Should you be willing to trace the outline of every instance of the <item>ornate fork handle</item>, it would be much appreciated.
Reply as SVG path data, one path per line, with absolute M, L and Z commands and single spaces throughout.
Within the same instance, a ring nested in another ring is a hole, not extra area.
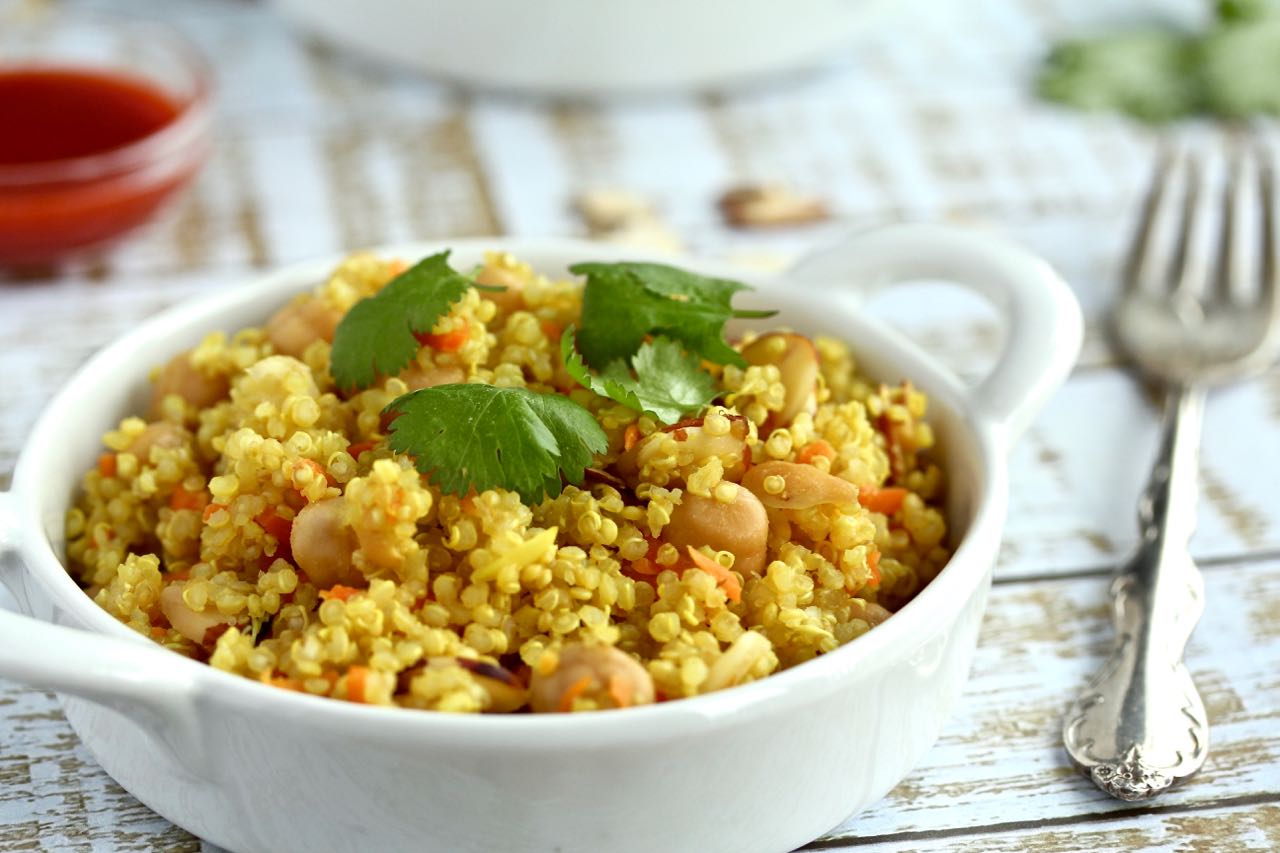
M 1198 447 L 1204 397 L 1202 388 L 1185 386 L 1171 389 L 1165 410 L 1159 456 L 1139 505 L 1141 540 L 1137 553 L 1119 572 L 1112 586 L 1115 641 L 1109 658 L 1068 712 L 1064 723 L 1063 740 L 1071 759 L 1107 794 L 1129 801 L 1148 798 L 1189 777 L 1202 766 L 1208 750 L 1208 723 L 1202 701 L 1182 660 L 1185 647 L 1203 610 L 1203 581 L 1187 549 L 1195 518 Z

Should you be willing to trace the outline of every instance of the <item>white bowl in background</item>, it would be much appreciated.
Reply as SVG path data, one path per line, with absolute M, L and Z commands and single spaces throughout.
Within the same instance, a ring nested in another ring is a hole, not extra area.
M 893 5 L 879 0 L 541 0 L 273 0 L 282 12 L 305 30 L 366 55 L 395 62 L 475 87 L 560 96 L 594 96 L 716 89 L 814 65 L 851 42 L 856 34 Z
M 93 603 L 63 569 L 64 519 L 81 477 L 99 455 L 101 433 L 146 403 L 148 370 L 212 331 L 259 323 L 290 296 L 323 280 L 336 259 L 301 263 L 237 289 L 167 311 L 92 357 L 50 402 L 20 455 L 10 493 L 0 493 L 0 576 L 30 617 L 0 610 L 0 676 L 61 693 L 67 718 L 97 760 L 127 790 L 166 819 L 233 851 L 638 851 L 782 851 L 806 843 L 891 790 L 933 742 L 966 679 L 997 554 L 1006 506 L 1006 457 L 1011 444 L 1073 364 L 1081 339 L 1080 312 L 1068 289 L 1042 261 L 994 239 L 931 226 L 897 226 L 857 237 L 771 280 L 725 265 L 687 261 L 689 268 L 753 283 L 752 303 L 782 309 L 776 323 L 849 340 L 864 371 L 889 383 L 908 376 L 931 397 L 931 414 L 949 483 L 947 506 L 956 550 L 949 564 L 918 596 L 876 629 L 829 654 L 759 681 L 695 698 L 615 711 L 568 715 L 469 716 L 359 705 L 274 689 L 177 655 L 136 634 Z M 1006 348 L 990 375 L 970 388 L 895 332 L 857 311 L 854 296 L 902 280 L 952 280 L 990 297 L 1006 319 Z M 450 246 L 455 267 L 467 269 L 488 249 L 508 250 L 547 274 L 561 274 L 577 260 L 631 258 L 624 250 L 569 240 L 490 240 L 389 247 L 386 252 L 411 259 Z

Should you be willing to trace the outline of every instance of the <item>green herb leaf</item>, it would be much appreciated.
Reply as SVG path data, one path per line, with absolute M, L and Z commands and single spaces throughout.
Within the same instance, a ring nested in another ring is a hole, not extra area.
M 675 423 L 685 416 L 695 414 L 707 406 L 717 395 L 715 379 L 702 368 L 699 359 L 686 353 L 678 342 L 662 336 L 643 344 L 631 360 L 635 375 L 623 360 L 612 361 L 599 376 L 592 375 L 575 349 L 574 329 L 570 326 L 561 337 L 561 353 L 567 372 L 580 384 L 599 395 L 613 400 L 637 411 L 648 413 L 663 423 Z
M 436 324 L 465 293 L 472 283 L 468 278 L 453 270 L 447 262 L 449 252 L 445 251 L 424 259 L 392 280 L 376 295 L 362 300 L 352 307 L 337 327 L 331 352 L 331 373 L 338 386 L 344 389 L 369 387 L 379 375 L 395 375 L 411 362 L 420 345 L 413 333 L 429 333 Z
M 737 281 L 708 277 L 662 264 L 625 262 L 621 263 L 580 263 L 569 268 L 573 273 L 587 276 L 578 344 L 587 362 L 599 369 L 636 354 L 647 336 L 664 335 L 682 343 L 691 356 L 722 364 L 746 365 L 743 359 L 723 338 L 724 325 L 731 317 L 756 318 L 771 316 L 777 312 L 736 310 L 731 307 L 732 296 L 748 286 Z
M 527 505 L 561 492 L 561 474 L 569 483 L 580 484 L 595 454 L 607 450 L 607 437 L 590 412 L 565 396 L 480 384 L 451 384 L 418 390 L 395 399 L 385 412 L 400 415 L 391 421 L 389 443 L 393 450 L 413 456 L 418 469 L 445 492 L 463 495 L 470 489 L 504 488 L 518 493 Z

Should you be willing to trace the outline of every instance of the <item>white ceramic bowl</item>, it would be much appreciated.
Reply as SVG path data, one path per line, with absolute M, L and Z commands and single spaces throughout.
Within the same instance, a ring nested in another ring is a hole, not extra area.
M 879 0 L 544 0 L 484 0 L 274 0 L 281 11 L 309 32 L 376 58 L 388 60 L 474 86 L 546 95 L 595 96 L 716 88 L 811 65 L 850 42 L 857 32 L 892 5 Z
M 783 851 L 808 841 L 887 793 L 932 743 L 968 673 L 1006 509 L 1006 454 L 1012 440 L 1066 374 L 1079 350 L 1080 313 L 1066 286 L 1038 259 L 992 239 L 926 226 L 900 226 L 860 236 L 771 281 L 723 265 L 683 262 L 696 270 L 748 280 L 758 287 L 753 302 L 783 309 L 777 322 L 850 340 L 864 369 L 888 382 L 910 377 L 928 394 L 950 484 L 948 508 L 957 548 L 944 572 L 885 624 L 828 655 L 758 682 L 696 698 L 617 711 L 572 715 L 467 716 L 363 706 L 282 691 L 212 669 L 151 644 L 96 607 L 61 566 L 64 515 L 83 471 L 95 462 L 102 432 L 145 402 L 147 370 L 212 331 L 257 324 L 291 295 L 322 280 L 335 260 L 304 263 L 155 318 L 92 358 L 48 405 L 19 459 L 11 492 L 0 495 L 0 542 L 5 582 L 29 617 L 0 611 L 0 675 L 61 693 L 68 719 L 100 764 L 137 798 L 173 822 L 230 850 L 649 851 Z M 998 364 L 984 381 L 970 388 L 893 332 L 859 315 L 850 296 L 903 279 L 955 280 L 990 297 L 1008 320 L 1007 344 Z M 577 260 L 621 258 L 615 249 L 575 241 L 498 240 L 451 242 L 455 267 L 470 268 L 488 247 L 506 249 L 553 275 Z M 419 257 L 442 246 L 425 244 L 387 248 L 398 257 Z

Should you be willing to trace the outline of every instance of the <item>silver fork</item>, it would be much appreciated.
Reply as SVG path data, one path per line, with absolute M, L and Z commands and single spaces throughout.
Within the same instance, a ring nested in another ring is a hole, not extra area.
M 1202 160 L 1165 150 L 1145 202 L 1125 273 L 1124 292 L 1113 312 L 1111 330 L 1117 345 L 1146 378 L 1164 388 L 1166 398 L 1158 457 L 1139 504 L 1140 543 L 1135 554 L 1119 570 L 1112 586 L 1115 641 L 1108 659 L 1067 713 L 1063 729 L 1064 746 L 1073 761 L 1101 790 L 1124 801 L 1146 799 L 1193 775 L 1202 765 L 1208 752 L 1209 728 L 1203 702 L 1182 659 L 1186 644 L 1203 611 L 1203 580 L 1187 549 L 1195 521 L 1200 430 L 1206 387 L 1255 375 L 1275 361 L 1280 343 L 1280 243 L 1275 232 L 1275 178 L 1270 159 L 1259 150 L 1250 158 L 1238 144 L 1229 159 L 1216 252 L 1199 239 L 1206 211 Z M 1241 209 L 1253 210 L 1259 236 L 1243 240 Z M 1175 239 L 1171 252 L 1160 246 L 1171 225 Z M 1257 254 L 1255 275 L 1248 272 L 1250 243 Z M 1181 177 L 1184 188 L 1180 195 L 1169 188 Z

